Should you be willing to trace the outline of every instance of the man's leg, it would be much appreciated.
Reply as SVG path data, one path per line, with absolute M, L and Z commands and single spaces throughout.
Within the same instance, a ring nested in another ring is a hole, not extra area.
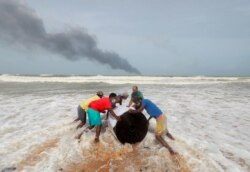
M 172 134 L 168 132 L 167 131 L 166 136 L 173 140 L 175 140 L 175 139 L 172 135 Z
M 99 142 L 99 138 L 101 130 L 102 124 L 101 115 L 100 117 L 100 112 L 97 111 L 91 108 L 88 109 L 88 114 L 90 125 L 92 125 L 96 126 L 96 133 L 95 142 Z
M 81 133 L 76 136 L 75 135 L 75 139 L 80 139 L 84 131 L 81 132 Z
M 80 120 L 78 117 L 72 122 L 76 122 Z
M 99 138 L 102 126 L 103 125 L 98 125 L 100 126 L 96 126 L 96 134 L 95 141 L 96 143 L 99 142 Z
M 176 154 L 177 154 L 168 144 L 160 135 L 156 135 L 156 139 L 165 147 L 169 150 L 170 154 L 173 154 L 171 155 Z
M 88 126 L 88 127 L 84 129 L 81 133 L 76 136 L 75 139 L 80 139 L 83 133 L 86 132 L 88 131 L 86 130 L 90 130 L 94 128 L 96 126 Z
M 86 121 L 86 111 L 79 106 L 78 109 L 78 117 L 81 121 L 81 122 L 76 128 L 76 129 L 80 128 L 85 125 Z
M 77 118 L 72 122 L 76 122 L 80 120 L 79 115 L 79 110 L 80 104 L 77 108 L 77 116 L 78 114 Z
M 166 135 L 167 137 L 173 140 L 175 140 L 175 139 L 172 135 L 167 128 L 167 117 L 165 115 L 165 121 Z
M 159 116 L 156 120 L 156 125 L 155 134 L 157 141 L 159 141 L 162 145 L 168 149 L 171 154 L 176 154 L 176 153 L 168 144 L 162 137 L 163 133 L 164 133 L 166 128 L 165 123 L 166 123 L 165 120 L 166 120 L 164 115 Z

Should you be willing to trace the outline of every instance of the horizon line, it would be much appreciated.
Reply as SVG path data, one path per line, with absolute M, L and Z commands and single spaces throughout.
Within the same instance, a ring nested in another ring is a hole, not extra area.
M 98 74 L 47 74 L 43 73 L 39 74 L 35 74 L 19 73 L 14 74 L 8 73 L 0 73 L 0 75 L 4 75 L 9 76 L 7 75 L 14 76 L 36 76 L 45 77 L 62 76 L 129 76 L 127 77 L 133 76 L 131 77 L 135 76 L 150 77 L 250 77 L 250 75 L 171 75 L 165 74 L 147 75 L 142 75 L 144 74 L 138 75 L 134 75 L 130 74 L 128 75 L 122 74 L 118 75 L 114 75 L 106 74 L 108 75 Z

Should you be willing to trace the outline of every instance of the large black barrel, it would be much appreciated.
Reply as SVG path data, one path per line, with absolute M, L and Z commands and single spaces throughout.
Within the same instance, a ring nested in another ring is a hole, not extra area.
M 120 116 L 122 120 L 117 122 L 115 128 L 114 126 L 114 131 L 119 141 L 124 144 L 125 143 L 129 143 L 133 144 L 139 142 L 141 142 L 145 137 L 147 133 L 148 129 L 148 123 L 146 118 L 142 113 L 132 114 L 128 112 L 126 112 Z

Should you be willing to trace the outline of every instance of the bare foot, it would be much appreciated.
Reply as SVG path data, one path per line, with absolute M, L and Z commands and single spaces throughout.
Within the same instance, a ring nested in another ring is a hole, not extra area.
M 77 121 L 81 119 L 77 118 L 71 123 L 77 122 Z
M 173 155 L 177 155 L 178 153 L 171 149 L 169 149 L 170 154 Z
M 77 129 L 83 127 L 85 124 L 81 122 L 76 128 Z
M 99 138 L 95 138 L 94 142 L 97 143 L 99 142 Z
M 87 129 L 91 130 L 92 129 L 96 126 L 88 126 Z
M 80 139 L 82 135 L 82 133 L 76 136 L 75 135 L 75 139 Z
M 175 140 L 173 136 L 168 132 L 167 134 L 166 132 L 166 136 L 173 140 Z

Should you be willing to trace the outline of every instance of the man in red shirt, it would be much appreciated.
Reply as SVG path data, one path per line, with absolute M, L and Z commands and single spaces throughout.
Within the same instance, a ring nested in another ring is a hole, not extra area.
M 89 106 L 87 113 L 88 111 L 88 117 L 90 126 L 93 127 L 95 126 L 96 128 L 96 133 L 95 142 L 99 142 L 99 137 L 101 130 L 102 124 L 101 115 L 100 117 L 100 112 L 104 113 L 106 109 L 107 110 L 108 110 L 112 116 L 118 120 L 119 121 L 121 120 L 119 116 L 116 115 L 112 109 L 112 104 L 118 103 L 119 100 L 118 99 L 116 94 L 115 93 L 111 93 L 109 96 L 109 99 L 108 97 L 104 97 L 98 100 L 93 101 L 89 104 L 88 108 Z

